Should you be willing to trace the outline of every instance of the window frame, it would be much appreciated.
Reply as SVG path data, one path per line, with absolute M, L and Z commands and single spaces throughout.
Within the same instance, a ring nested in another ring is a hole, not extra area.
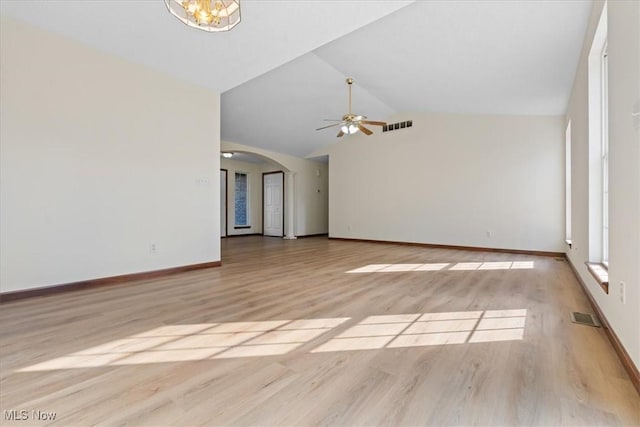
M 572 243 L 572 169 L 571 165 L 572 161 L 572 122 L 569 120 L 566 127 L 565 136 L 565 240 L 570 246 Z
M 601 63 L 601 72 L 600 76 L 601 80 L 601 147 L 601 199 L 602 215 L 601 234 L 601 261 L 604 266 L 608 268 L 609 260 L 609 146 L 608 129 L 609 125 L 608 104 L 608 58 L 607 51 L 608 45 L 607 40 L 605 40 L 600 59 Z
M 234 174 L 234 229 L 244 229 L 251 228 L 250 207 L 250 175 L 248 172 L 240 171 L 235 171 Z M 245 223 L 238 223 L 238 197 L 240 193 L 238 190 L 238 179 L 239 175 L 243 175 L 245 178 L 244 202 L 244 206 L 245 212 L 244 211 Z
M 604 291 L 608 295 L 609 235 L 608 231 L 609 219 L 609 199 L 608 195 L 609 183 L 608 93 L 608 66 L 607 43 L 608 38 L 607 17 L 607 1 L 605 1 L 594 36 L 588 58 L 588 173 L 589 177 L 588 184 L 588 254 L 587 269 Z

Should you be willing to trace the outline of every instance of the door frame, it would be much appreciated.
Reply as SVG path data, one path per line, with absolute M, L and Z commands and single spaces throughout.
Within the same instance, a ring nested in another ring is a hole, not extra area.
M 228 180 L 228 169 L 224 168 L 220 168 L 220 172 L 224 172 L 225 178 L 225 208 L 224 212 L 225 222 L 225 236 L 220 236 L 225 239 L 228 235 L 228 204 L 229 194 L 228 189 L 229 185 Z
M 285 236 L 285 175 L 284 171 L 273 171 L 269 172 L 263 172 L 262 175 L 262 235 L 265 236 L 264 229 L 265 205 L 265 199 L 264 194 L 265 186 L 264 179 L 266 175 L 278 174 L 282 174 L 282 204 L 281 208 L 282 216 L 282 234 L 281 238 Z M 270 237 L 277 237 L 279 236 L 267 236 Z

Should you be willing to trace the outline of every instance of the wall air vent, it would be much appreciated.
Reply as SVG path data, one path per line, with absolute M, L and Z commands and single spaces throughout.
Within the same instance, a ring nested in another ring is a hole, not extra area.
M 413 126 L 412 120 L 407 120 L 409 121 L 398 122 L 400 123 L 388 124 L 383 126 L 383 132 L 388 132 L 396 130 L 408 128 Z

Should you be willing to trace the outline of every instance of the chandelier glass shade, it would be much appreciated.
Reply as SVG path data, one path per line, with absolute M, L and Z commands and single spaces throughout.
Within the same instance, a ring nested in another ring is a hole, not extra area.
M 219 32 L 228 31 L 235 27 L 241 20 L 240 7 L 240 0 L 164 0 L 169 12 L 185 24 L 189 26 L 210 32 Z

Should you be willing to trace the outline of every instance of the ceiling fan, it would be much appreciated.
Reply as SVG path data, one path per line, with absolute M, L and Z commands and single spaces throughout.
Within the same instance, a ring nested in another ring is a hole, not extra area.
M 368 117 L 360 115 L 356 115 L 351 112 L 351 87 L 353 83 L 354 79 L 350 77 L 345 80 L 348 85 L 349 102 L 348 105 L 348 113 L 343 116 L 341 120 L 336 120 L 326 119 L 323 121 L 335 121 L 340 122 L 330 125 L 315 129 L 320 130 L 337 126 L 341 126 L 340 130 L 336 137 L 341 137 L 345 134 L 353 134 L 361 130 L 367 136 L 372 134 L 373 132 L 364 126 L 364 124 L 379 126 L 386 126 L 385 122 L 365 120 Z

